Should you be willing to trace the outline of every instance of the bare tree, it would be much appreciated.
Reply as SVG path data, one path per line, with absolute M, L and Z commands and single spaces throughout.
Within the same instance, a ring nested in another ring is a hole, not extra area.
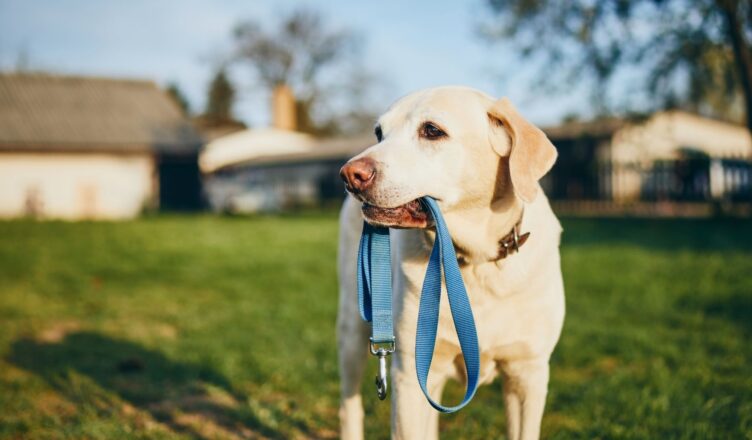
M 373 119 L 373 113 L 359 102 L 355 102 L 360 95 L 351 93 L 354 87 L 362 91 L 368 88 L 370 82 L 363 79 L 369 77 L 359 64 L 356 56 L 361 45 L 360 37 L 348 30 L 332 30 L 318 13 L 305 9 L 300 9 L 283 18 L 274 28 L 268 28 L 255 21 L 245 21 L 235 28 L 235 61 L 250 66 L 255 74 L 255 82 L 268 90 L 282 84 L 290 86 L 295 93 L 298 125 L 300 130 L 323 135 L 360 131 L 364 128 L 363 120 L 368 120 L 369 130 Z
M 523 56 L 543 59 L 542 75 L 549 82 L 569 84 L 575 81 L 594 81 L 594 94 L 600 96 L 615 74 L 625 68 L 634 67 L 647 73 L 643 79 L 645 95 L 654 107 L 682 104 L 698 111 L 723 115 L 741 98 L 745 108 L 747 126 L 752 132 L 752 56 L 747 38 L 752 34 L 752 9 L 748 0 L 576 0 L 564 2 L 553 0 L 486 0 L 494 19 L 483 27 L 483 32 L 492 42 L 510 38 Z

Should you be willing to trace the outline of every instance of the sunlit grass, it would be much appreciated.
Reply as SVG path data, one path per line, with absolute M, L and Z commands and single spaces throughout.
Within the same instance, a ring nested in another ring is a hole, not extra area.
M 0 223 L 0 437 L 17 438 L 236 438 L 331 438 L 337 436 L 337 379 L 334 328 L 337 294 L 334 262 L 336 250 L 336 217 L 333 213 L 298 217 L 219 218 L 207 216 L 154 217 L 126 223 Z M 563 260 L 568 312 L 563 337 L 552 361 L 552 379 L 543 431 L 548 438 L 752 438 L 752 225 L 749 221 L 564 220 Z M 499 383 L 481 389 L 474 403 L 457 415 L 441 417 L 444 438 L 499 438 L 505 430 Z M 388 438 L 388 405 L 377 401 L 368 380 L 365 396 L 368 438 Z M 444 397 L 456 400 L 461 391 L 456 385 Z

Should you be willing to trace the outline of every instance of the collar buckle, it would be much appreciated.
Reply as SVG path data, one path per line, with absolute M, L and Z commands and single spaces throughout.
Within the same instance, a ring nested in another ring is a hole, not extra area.
M 499 242 L 499 252 L 496 261 L 504 258 L 516 252 L 519 252 L 520 247 L 526 242 L 530 235 L 529 231 L 523 234 L 520 234 L 520 226 L 521 221 L 515 224 L 511 232 L 504 237 Z

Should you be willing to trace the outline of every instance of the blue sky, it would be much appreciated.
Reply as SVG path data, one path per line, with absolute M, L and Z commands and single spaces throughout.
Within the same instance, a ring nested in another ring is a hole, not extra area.
M 456 1 L 414 1 L 384 0 L 377 2 L 334 0 L 326 1 L 192 0 L 0 0 L 0 70 L 13 69 L 24 52 L 29 69 L 77 74 L 148 78 L 161 83 L 176 82 L 187 94 L 193 109 L 202 109 L 217 55 L 228 52 L 232 44 L 231 30 L 242 18 L 274 23 L 274 18 L 301 5 L 319 10 L 333 27 L 346 27 L 359 33 L 365 38 L 362 59 L 366 66 L 385 80 L 384 101 L 389 102 L 413 90 L 443 84 L 460 84 L 475 87 L 497 96 L 509 96 L 530 119 L 540 124 L 551 124 L 571 112 L 588 113 L 587 95 L 576 91 L 557 98 L 534 92 L 530 79 L 535 73 L 528 64 L 520 61 L 508 45 L 489 46 L 477 37 L 477 25 L 487 13 L 482 0 Z M 240 118 L 257 126 L 269 122 L 266 96 L 244 87 L 235 109 Z

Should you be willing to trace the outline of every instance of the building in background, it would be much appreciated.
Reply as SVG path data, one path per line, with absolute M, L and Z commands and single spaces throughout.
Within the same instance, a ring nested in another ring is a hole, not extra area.
M 200 166 L 204 176 L 204 186 L 209 203 L 214 211 L 240 213 L 277 211 L 290 208 L 340 203 L 344 196 L 344 188 L 339 176 L 339 169 L 347 160 L 375 142 L 372 135 L 353 138 L 324 139 L 296 131 L 295 104 L 294 97 L 289 88 L 282 86 L 274 90 L 272 101 L 273 127 L 243 130 L 217 138 L 205 146 L 200 158 Z
M 202 202 L 201 184 L 197 160 L 202 140 L 174 102 L 152 82 L 148 81 L 17 73 L 0 74 L 0 217 L 32 216 L 46 218 L 83 219 L 117 219 L 134 217 L 146 209 L 198 209 Z
M 608 200 L 618 202 L 653 201 L 752 201 L 752 141 L 745 127 L 680 111 L 664 111 L 639 120 L 608 119 L 591 122 L 575 122 L 544 130 L 560 152 L 558 162 L 543 182 L 549 197 L 555 200 Z
M 247 129 L 247 125 L 241 121 L 235 120 L 217 121 L 213 121 L 204 115 L 199 115 L 191 118 L 191 122 L 198 132 L 205 143 L 224 136 Z

